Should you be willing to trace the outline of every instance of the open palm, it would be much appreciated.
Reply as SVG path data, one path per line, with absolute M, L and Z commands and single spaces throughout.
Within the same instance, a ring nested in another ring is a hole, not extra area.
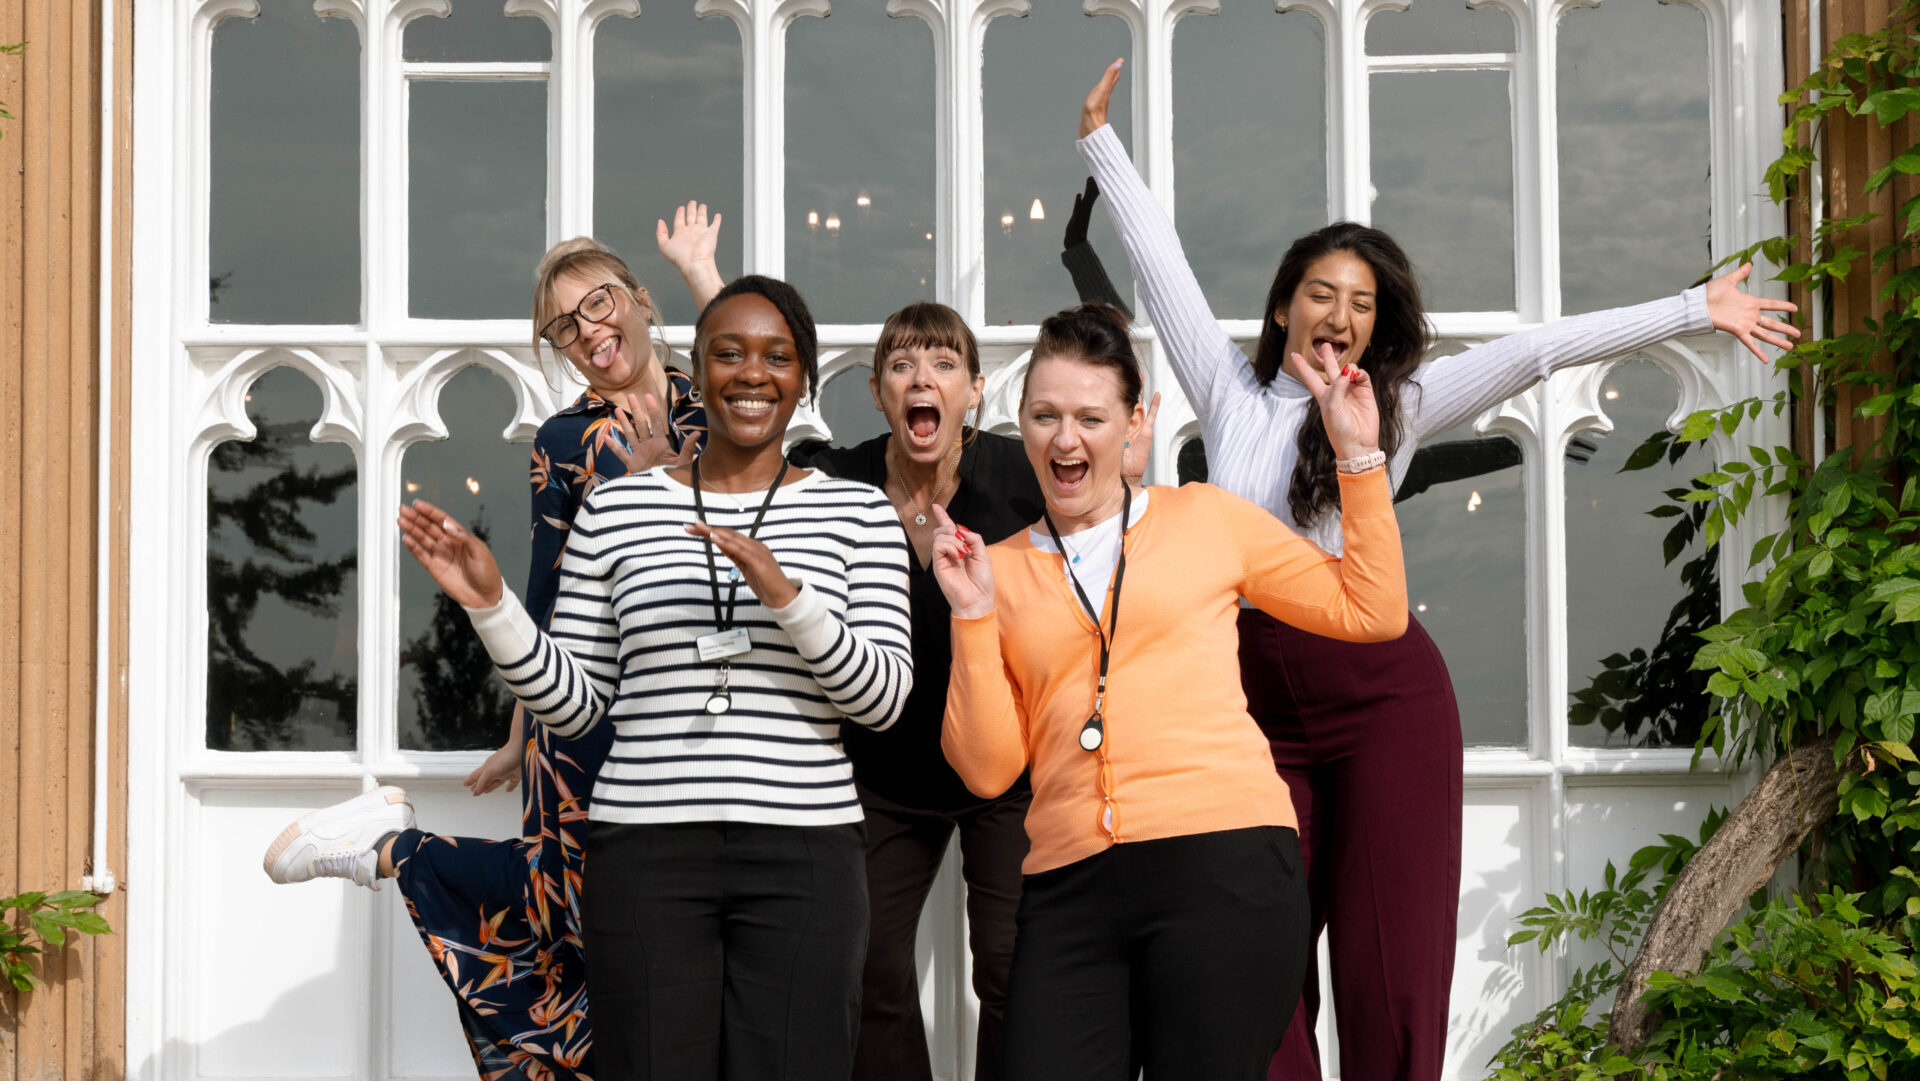
M 463 527 L 452 517 L 425 500 L 416 500 L 410 505 L 401 505 L 398 518 L 404 546 L 452 599 L 468 608 L 487 608 L 499 603 L 504 589 L 498 565 L 488 546 Z

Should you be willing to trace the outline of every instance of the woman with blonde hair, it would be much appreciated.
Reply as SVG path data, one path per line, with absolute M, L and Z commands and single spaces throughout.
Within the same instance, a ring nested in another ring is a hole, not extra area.
M 592 1078 L 594 1037 L 588 1014 L 580 907 L 590 794 L 612 742 L 609 726 L 568 740 L 537 724 L 529 734 L 517 705 L 509 740 L 464 781 L 476 797 L 501 787 L 522 789 L 522 837 L 508 842 L 438 835 L 413 829 L 413 810 L 403 790 L 390 786 L 303 817 L 283 831 L 266 853 L 265 870 L 276 883 L 338 876 L 377 890 L 379 878 L 396 877 L 409 914 L 453 995 L 480 1077 L 524 1081 Z M 532 453 L 532 554 L 526 577 L 527 610 L 541 626 L 550 619 L 559 587 L 561 558 L 573 521 L 586 497 L 604 481 L 662 464 L 684 464 L 698 451 L 706 435 L 705 411 L 687 376 L 666 366 L 666 349 L 649 330 L 657 321 L 649 294 L 619 255 L 588 237 L 554 244 L 539 263 L 533 297 L 534 353 L 545 365 L 549 347 L 587 386 L 579 396 L 540 426 Z M 689 203 L 657 227 L 661 251 L 677 264 L 709 266 L 720 222 L 703 204 Z M 717 271 L 688 275 L 686 283 L 703 306 L 722 286 Z

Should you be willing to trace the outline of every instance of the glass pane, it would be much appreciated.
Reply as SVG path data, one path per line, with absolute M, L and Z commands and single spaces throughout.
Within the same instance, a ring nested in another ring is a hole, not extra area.
M 529 16 L 506 17 L 504 0 L 451 0 L 452 12 L 446 17 L 426 16 L 413 19 L 406 26 L 403 44 L 405 61 L 440 62 L 543 62 L 551 59 L 551 41 L 547 28 L 538 18 Z
M 1293 238 L 1327 223 L 1324 31 L 1318 19 L 1306 12 L 1276 13 L 1270 0 L 1238 0 L 1222 4 L 1219 15 L 1188 15 L 1177 24 L 1173 50 L 1173 141 L 1178 222 L 1184 247 L 1205 295 L 1221 318 L 1258 318 L 1281 256 Z
M 414 317 L 451 319 L 528 318 L 533 272 L 545 247 L 547 86 L 544 82 L 414 82 L 410 83 L 410 312 Z
M 1526 504 L 1521 449 L 1503 435 L 1477 436 L 1469 422 L 1444 433 L 1420 447 L 1396 494 L 1413 612 L 1442 651 L 1455 690 L 1465 739 L 1468 745 L 1522 746 L 1527 743 L 1527 651 L 1525 593 L 1525 542 Z
M 1371 78 L 1373 225 L 1392 234 L 1404 247 L 1419 274 L 1428 308 L 1434 311 L 1512 311 L 1515 305 L 1513 165 L 1508 74 L 1502 70 L 1376 74 Z
M 788 278 L 804 293 L 819 323 L 878 323 L 907 302 L 935 297 L 935 97 L 933 39 L 930 27 L 918 17 L 888 17 L 885 0 L 834 0 L 831 17 L 798 19 L 787 31 L 786 107 L 786 265 Z
M 1599 8 L 1571 8 L 1561 19 L 1558 38 L 1558 84 L 1563 310 L 1569 315 L 1635 303 L 1682 291 L 1710 267 L 1708 46 L 1705 15 L 1692 4 L 1637 0 L 1608 0 Z
M 677 272 L 658 254 L 654 224 L 663 218 L 671 224 L 674 207 L 695 198 L 724 216 L 717 259 L 724 279 L 741 273 L 744 231 L 743 54 L 737 26 L 727 17 L 695 18 L 691 0 L 647 4 L 638 18 L 611 18 L 600 23 L 595 37 L 594 233 L 623 257 L 651 292 L 666 323 L 688 325 L 697 314 Z
M 1176 453 L 1176 483 L 1182 485 L 1190 483 L 1205 483 L 1209 475 L 1205 446 L 1201 437 L 1195 436 L 1182 443 Z
M 1412 0 L 1407 11 L 1380 10 L 1369 18 L 1366 31 L 1366 52 L 1375 55 L 1398 55 L 1513 52 L 1516 48 L 1514 24 L 1506 13 L 1494 7 L 1469 8 L 1465 0 Z
M 1117 58 L 1133 56 L 1127 24 L 1115 16 L 1085 16 L 1077 3 L 1035 3 L 1029 16 L 995 18 L 985 33 L 983 100 L 985 175 L 985 312 L 989 324 L 1035 324 L 1050 314 L 1079 303 L 1072 280 L 1061 262 L 1062 235 L 1074 197 L 1082 191 L 1088 174 L 1074 147 L 1080 105 L 1105 66 Z M 1133 285 L 1126 255 L 1104 207 L 1091 215 L 1087 239 L 1103 261 L 1116 291 L 1131 304 Z M 1110 106 L 1109 120 L 1124 143 L 1131 147 L 1131 67 L 1124 69 Z
M 261 0 L 258 19 L 224 18 L 215 28 L 211 48 L 210 148 L 210 317 L 216 323 L 357 323 L 360 318 L 360 48 L 357 30 L 347 20 L 317 18 L 310 0 Z
M 1716 557 L 1696 536 L 1702 504 L 1677 502 L 1672 495 L 1690 490 L 1690 478 L 1704 467 L 1694 454 L 1683 455 L 1676 464 L 1657 450 L 1672 445 L 1666 422 L 1678 399 L 1676 380 L 1652 362 L 1638 358 L 1615 367 L 1604 379 L 1601 404 L 1615 428 L 1610 434 L 1582 433 L 1570 446 L 1566 462 L 1569 701 L 1569 743 L 1586 747 L 1692 746 L 1707 716 L 1706 673 L 1688 671 L 1701 631 L 1719 620 Z M 1622 468 L 1642 445 L 1652 464 L 1643 470 Z
M 485 368 L 472 366 L 452 378 L 440 393 L 439 410 L 449 432 L 447 440 L 416 443 L 406 449 L 401 469 L 403 498 L 426 497 L 489 542 L 505 577 L 523 597 L 530 543 L 527 516 L 528 445 L 507 443 L 500 436 L 515 414 L 513 391 Z M 401 559 L 401 636 L 398 715 L 399 744 L 402 749 L 441 751 L 497 748 L 506 740 L 513 702 L 461 607 L 440 591 L 416 561 L 403 553 Z
M 875 407 L 868 383 L 873 370 L 868 365 L 862 364 L 837 374 L 824 385 L 820 398 L 820 414 L 832 433 L 832 442 L 839 446 L 851 446 L 888 431 L 884 415 Z
M 212 449 L 208 472 L 208 555 L 206 589 L 208 624 L 207 747 L 216 750 L 353 750 L 356 744 L 357 690 L 357 540 L 356 464 L 349 448 L 308 440 L 321 411 L 321 391 L 300 371 L 280 367 L 259 378 L 247 396 L 248 414 L 258 432 L 252 441 L 225 441 Z

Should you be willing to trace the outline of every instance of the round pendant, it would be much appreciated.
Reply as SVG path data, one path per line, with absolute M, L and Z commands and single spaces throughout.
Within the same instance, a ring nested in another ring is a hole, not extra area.
M 724 713 L 730 709 L 730 695 L 723 692 L 714 692 L 707 701 L 705 705 L 706 713 L 717 715 Z
M 1103 727 L 1097 717 L 1089 720 L 1083 727 L 1079 735 L 1079 741 L 1084 750 L 1095 751 L 1099 749 L 1103 742 Z
M 914 520 L 916 525 L 924 526 L 926 523 L 926 517 L 924 513 L 917 513 Z

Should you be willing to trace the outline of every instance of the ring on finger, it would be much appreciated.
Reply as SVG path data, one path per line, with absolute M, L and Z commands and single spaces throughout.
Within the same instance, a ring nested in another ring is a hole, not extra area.
M 648 438 L 653 438 L 655 435 L 655 429 L 650 419 L 646 419 L 647 431 Z

